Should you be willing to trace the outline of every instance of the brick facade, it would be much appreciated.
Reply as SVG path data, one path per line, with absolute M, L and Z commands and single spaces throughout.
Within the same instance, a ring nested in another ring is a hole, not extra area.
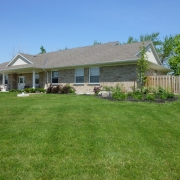
M 68 69 L 58 70 L 59 74 L 58 80 L 58 84 L 63 84 L 61 85 L 69 84 L 74 87 L 75 87 L 77 93 L 93 93 L 94 86 L 114 86 L 117 84 L 124 87 L 127 91 L 131 91 L 133 87 L 137 87 L 137 74 L 136 70 L 137 66 L 135 65 L 119 65 L 117 66 L 108 66 L 100 67 L 100 74 L 99 78 L 100 82 L 99 84 L 89 84 L 89 68 L 84 68 L 84 84 L 75 84 L 75 69 Z M 18 87 L 18 76 L 20 76 L 20 74 L 9 74 L 8 76 L 8 80 L 10 85 L 10 89 L 17 89 Z M 40 72 L 39 75 L 39 87 L 44 88 L 46 88 L 47 82 L 46 77 L 47 79 L 47 73 L 45 72 Z M 28 73 L 24 74 L 21 74 L 21 76 L 25 76 L 25 85 L 31 87 L 32 87 L 32 73 Z M 155 73 L 158 75 L 165 75 L 165 73 L 153 70 L 154 69 L 149 69 L 146 73 L 147 76 L 152 75 Z M 51 71 L 48 71 L 48 83 L 51 83 Z

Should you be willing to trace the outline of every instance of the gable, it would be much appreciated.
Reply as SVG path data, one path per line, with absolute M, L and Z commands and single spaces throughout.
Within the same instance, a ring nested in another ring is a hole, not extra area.
M 159 64 L 157 61 L 157 60 L 154 53 L 153 52 L 152 47 L 151 49 L 150 44 L 147 48 L 147 50 L 145 54 L 147 55 L 148 59 L 148 61 L 153 62 L 151 63 Z
M 146 51 L 145 55 L 147 55 L 148 61 L 154 63 L 155 64 L 162 65 L 162 64 L 156 51 L 153 45 L 151 44 L 153 43 L 149 43 L 146 47 Z M 139 57 L 140 57 L 140 53 L 139 51 L 136 55 Z
M 7 66 L 7 67 L 12 66 L 16 66 L 29 64 L 33 64 L 33 63 L 24 57 L 20 54 L 17 54 L 10 62 Z

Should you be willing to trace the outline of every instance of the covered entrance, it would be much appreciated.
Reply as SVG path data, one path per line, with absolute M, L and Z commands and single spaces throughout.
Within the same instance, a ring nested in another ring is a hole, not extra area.
M 18 90 L 23 90 L 25 85 L 25 76 L 18 76 Z

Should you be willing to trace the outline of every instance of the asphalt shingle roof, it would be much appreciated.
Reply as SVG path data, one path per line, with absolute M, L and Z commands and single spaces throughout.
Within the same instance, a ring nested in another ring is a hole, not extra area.
M 20 53 L 21 55 L 33 63 L 33 64 L 20 65 L 7 67 L 8 62 L 0 64 L 0 69 L 9 69 L 13 68 L 14 69 L 30 67 L 43 68 L 64 67 L 87 65 L 101 63 L 113 62 L 118 60 L 121 61 L 130 60 L 134 60 L 138 58 L 136 55 L 139 51 L 140 46 L 142 46 L 142 43 L 120 44 L 116 44 L 119 42 L 110 42 L 108 43 L 95 45 L 64 50 L 42 54 L 37 54 L 36 56 L 27 54 Z M 145 42 L 145 45 L 149 43 L 150 42 Z

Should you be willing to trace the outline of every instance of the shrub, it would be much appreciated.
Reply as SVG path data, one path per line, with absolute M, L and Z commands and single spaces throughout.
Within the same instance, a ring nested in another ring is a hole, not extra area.
M 17 92 L 17 90 L 16 89 L 13 89 L 9 90 L 9 92 Z
M 98 86 L 94 87 L 94 90 L 93 90 L 96 95 L 101 91 L 102 86 Z
M 115 88 L 112 89 L 113 92 L 115 93 L 115 92 L 119 93 L 123 92 L 121 90 L 121 86 L 120 88 L 119 84 L 116 84 Z
M 58 90 L 57 86 L 52 86 L 51 91 L 51 93 L 57 93 L 58 91 L 56 90 Z
M 47 93 L 51 93 L 51 90 L 53 86 L 51 84 L 47 87 L 46 92 Z
M 69 94 L 70 93 L 71 94 L 76 92 L 74 91 L 76 91 L 74 87 L 70 86 L 70 84 L 66 84 L 62 89 L 62 93 L 65 94 Z
M 143 99 L 143 95 L 141 93 L 139 94 L 133 94 L 133 98 L 136 100 L 142 100 Z
M 167 97 L 170 98 L 174 98 L 175 95 L 171 92 L 169 93 L 167 93 Z
M 111 86 L 104 86 L 103 85 L 102 90 L 107 91 L 112 91 L 113 89 L 113 87 Z
M 141 95 L 142 94 L 140 90 L 138 89 L 134 91 L 133 94 L 134 95 Z
M 17 90 L 16 92 L 20 93 L 24 92 L 24 90 Z
M 63 90 L 63 86 L 62 85 L 58 85 L 57 88 L 57 93 L 61 94 Z
M 155 100 L 155 95 L 153 94 L 146 94 L 145 99 L 148 100 Z
M 161 87 L 158 88 L 159 93 L 162 93 L 160 94 L 167 92 Z
M 168 98 L 168 94 L 165 92 L 161 94 L 160 93 L 160 98 L 164 100 L 166 100 Z
M 36 88 L 36 92 L 37 91 L 45 93 L 46 90 L 43 88 Z
M 127 94 L 123 93 L 122 93 L 117 92 L 113 93 L 112 97 L 117 100 L 125 100 L 127 98 Z

